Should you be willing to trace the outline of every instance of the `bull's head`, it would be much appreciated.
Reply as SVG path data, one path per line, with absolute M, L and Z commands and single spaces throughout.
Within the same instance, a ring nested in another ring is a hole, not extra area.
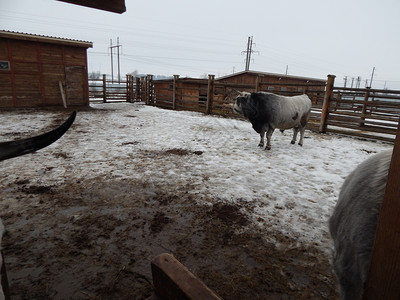
M 233 108 L 233 111 L 240 114 L 244 115 L 245 107 L 247 102 L 251 95 L 250 93 L 246 92 L 240 92 L 240 93 L 236 98 Z
M 76 116 L 76 111 L 74 111 L 68 119 L 61 125 L 57 128 L 47 133 L 30 138 L 0 143 L 0 161 L 11 158 L 19 156 L 36 151 L 45 147 L 51 144 L 60 138 L 70 127 L 74 121 Z

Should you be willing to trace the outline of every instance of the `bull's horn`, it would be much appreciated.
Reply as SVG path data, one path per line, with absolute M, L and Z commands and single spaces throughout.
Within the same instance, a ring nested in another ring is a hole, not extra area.
M 70 127 L 74 121 L 76 116 L 76 111 L 74 111 L 68 119 L 61 125 L 57 128 L 49 132 L 30 138 L 23 139 L 19 140 L 0 143 L 0 161 L 19 156 L 33 152 L 43 148 L 51 144 L 60 138 Z

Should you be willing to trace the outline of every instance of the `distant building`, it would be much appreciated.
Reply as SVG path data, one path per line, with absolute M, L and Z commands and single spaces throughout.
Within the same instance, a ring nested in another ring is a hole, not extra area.
M 263 79 L 262 82 L 267 82 L 283 84 L 283 83 L 292 84 L 322 84 L 326 82 L 326 79 L 320 79 L 298 76 L 288 75 L 272 73 L 255 71 L 242 71 L 214 79 L 217 81 L 224 82 L 247 84 L 255 84 L 257 77 L 261 77 Z
M 262 72 L 254 71 L 244 71 L 220 77 L 215 79 L 216 82 L 247 85 L 253 86 L 249 91 L 255 91 L 253 90 L 264 91 L 280 94 L 292 95 L 306 93 L 313 101 L 315 104 L 320 98 L 320 94 L 324 92 L 326 83 L 326 79 L 320 79 L 305 77 Z
M 14 32 L 0 30 L 0 107 L 30 107 L 53 106 L 63 106 L 62 91 L 65 95 L 66 104 L 70 106 L 89 105 L 88 84 L 87 49 L 93 46 L 90 42 Z

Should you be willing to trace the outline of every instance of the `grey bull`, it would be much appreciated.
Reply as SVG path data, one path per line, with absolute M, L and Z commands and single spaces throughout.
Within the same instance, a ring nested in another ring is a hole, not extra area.
M 264 139 L 265 133 L 267 138 L 266 150 L 271 150 L 271 138 L 276 127 L 282 131 L 288 129 L 293 128 L 293 137 L 291 141 L 293 145 L 296 141 L 297 135 L 300 130 L 300 136 L 299 145 L 302 146 L 303 142 L 305 127 L 309 119 L 312 103 L 307 95 L 301 95 L 289 97 L 265 92 L 248 93 L 244 92 L 236 98 L 233 110 L 247 118 L 252 124 L 253 129 L 260 134 L 260 141 L 259 146 L 264 148 Z

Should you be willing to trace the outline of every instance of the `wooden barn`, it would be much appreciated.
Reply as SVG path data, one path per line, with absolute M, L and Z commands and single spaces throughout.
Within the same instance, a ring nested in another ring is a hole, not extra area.
M 91 42 L 82 41 L 29 34 L 6 31 L 0 31 L 0 108 L 15 107 L 73 106 L 85 106 L 89 104 L 88 85 L 87 49 L 93 46 Z
M 308 96 L 312 99 L 314 104 L 321 98 L 321 94 L 325 91 L 326 79 L 320 79 L 297 76 L 279 74 L 254 71 L 244 71 L 217 78 L 215 81 L 221 83 L 228 83 L 254 86 L 256 91 L 266 91 L 279 94 L 292 95 L 302 93 L 308 94 Z
M 238 90 L 251 92 L 258 91 L 267 91 L 278 94 L 291 96 L 306 93 L 312 101 L 314 106 L 322 106 L 326 83 L 325 79 L 319 79 L 262 72 L 248 71 L 244 71 L 217 78 L 210 74 L 208 79 L 181 78 L 177 75 L 170 79 L 151 81 L 150 85 L 153 87 L 146 97 L 146 103 L 166 108 L 202 111 L 209 113 L 226 114 L 232 114 L 233 94 Z
M 149 95 L 150 96 L 148 103 L 160 107 L 177 109 L 192 110 L 198 111 L 201 107 L 205 107 L 207 96 L 207 85 L 208 81 L 207 79 L 187 78 L 181 78 L 176 74 L 173 79 L 166 79 L 151 81 L 154 88 L 153 95 Z
M 290 90 L 297 91 L 297 89 L 292 88 L 290 84 L 302 85 L 302 84 L 306 85 L 319 84 L 325 84 L 326 79 L 319 79 L 297 76 L 279 74 L 263 72 L 253 71 L 243 71 L 236 73 L 217 78 L 216 77 L 216 81 L 221 82 L 225 82 L 241 84 L 256 84 L 259 79 L 263 84 L 270 83 L 271 88 L 270 86 L 269 90 L 282 91 Z

